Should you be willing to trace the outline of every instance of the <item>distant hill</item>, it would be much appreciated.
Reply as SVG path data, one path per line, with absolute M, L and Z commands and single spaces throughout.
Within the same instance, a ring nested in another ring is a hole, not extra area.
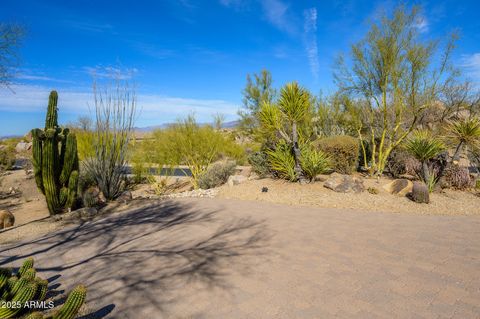
M 157 129 L 162 129 L 166 128 L 170 126 L 175 123 L 164 123 L 164 124 L 152 126 L 142 127 L 137 127 L 136 126 L 135 131 L 139 133 L 147 133 Z M 234 121 L 225 122 L 222 124 L 222 128 L 234 128 L 238 126 L 239 122 L 238 120 Z M 211 123 L 199 123 L 200 126 L 209 125 L 213 124 Z
M 0 141 L 2 141 L 7 139 L 16 138 L 20 138 L 24 136 L 20 135 L 6 135 L 4 136 L 0 136 Z

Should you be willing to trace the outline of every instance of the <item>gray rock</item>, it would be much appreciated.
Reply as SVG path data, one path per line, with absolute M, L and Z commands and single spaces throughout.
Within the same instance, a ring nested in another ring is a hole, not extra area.
M 336 173 L 332 173 L 329 178 L 325 182 L 323 186 L 337 192 L 348 193 L 359 193 L 364 191 L 365 187 L 361 178 L 353 176 L 340 174 Z
M 32 144 L 30 141 L 29 143 L 25 142 L 22 141 L 17 144 L 15 148 L 16 152 L 24 152 L 30 150 L 32 148 Z
M 393 194 L 401 196 L 405 196 L 412 191 L 413 185 L 413 184 L 410 180 L 404 179 L 397 179 L 385 185 L 384 184 L 383 189 L 384 189 L 391 194 Z
M 415 182 L 414 181 L 413 186 L 411 194 L 411 198 L 414 202 L 419 203 L 424 203 L 428 204 L 429 202 L 429 191 L 427 186 L 424 182 Z
M 230 186 L 238 185 L 248 180 L 248 177 L 247 177 L 243 175 L 233 175 L 228 178 L 227 184 Z
M 131 192 L 129 191 L 124 191 L 119 197 L 115 199 L 115 201 L 127 204 L 129 202 L 133 199 L 133 196 Z
M 68 213 L 57 215 L 55 216 L 55 220 L 69 221 L 84 220 L 89 220 L 96 216 L 98 212 L 97 208 L 91 207 L 84 207 Z

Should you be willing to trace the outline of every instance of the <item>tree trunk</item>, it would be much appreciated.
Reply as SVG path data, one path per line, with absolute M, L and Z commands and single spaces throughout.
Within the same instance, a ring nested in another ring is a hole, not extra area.
M 302 184 L 306 182 L 304 175 L 300 165 L 300 158 L 301 154 L 300 149 L 298 144 L 298 140 L 297 123 L 295 122 L 293 123 L 292 124 L 292 136 L 293 150 L 295 162 L 295 171 L 299 180 L 300 183 Z
M 454 163 L 455 161 L 459 161 L 460 157 L 460 152 L 462 149 L 463 142 L 460 142 L 457 146 L 453 155 L 452 158 L 451 162 Z
M 423 161 L 422 164 L 422 173 L 425 184 L 429 185 L 428 184 L 430 179 L 430 176 L 427 161 Z

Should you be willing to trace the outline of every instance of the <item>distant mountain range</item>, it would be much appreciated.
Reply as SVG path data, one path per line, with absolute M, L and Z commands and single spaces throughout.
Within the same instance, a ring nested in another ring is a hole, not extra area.
M 164 124 L 152 126 L 142 127 L 137 127 L 136 126 L 135 131 L 141 133 L 145 133 L 150 132 L 157 129 L 163 129 L 168 127 L 174 124 L 175 123 L 164 123 Z M 234 121 L 225 122 L 222 124 L 222 128 L 233 128 L 238 126 L 239 122 L 238 120 Z M 199 123 L 200 126 L 208 125 L 212 125 L 212 123 Z
M 3 136 L 0 136 L 0 141 L 7 139 L 16 138 L 20 138 L 24 136 L 21 135 L 7 135 Z

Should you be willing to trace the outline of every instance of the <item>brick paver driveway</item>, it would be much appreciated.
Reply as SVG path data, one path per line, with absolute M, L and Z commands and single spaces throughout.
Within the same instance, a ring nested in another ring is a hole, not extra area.
M 33 241 L 0 247 L 1 264 L 18 266 L 26 256 L 35 256 L 42 277 L 50 277 L 52 287 L 58 290 L 68 289 L 75 283 L 85 283 L 89 289 L 87 313 L 92 317 L 131 318 L 413 318 L 480 318 L 480 218 L 472 216 L 427 216 L 415 214 L 368 213 L 340 210 L 273 205 L 268 203 L 202 199 L 185 199 L 152 204 L 94 222 L 84 223 Z

